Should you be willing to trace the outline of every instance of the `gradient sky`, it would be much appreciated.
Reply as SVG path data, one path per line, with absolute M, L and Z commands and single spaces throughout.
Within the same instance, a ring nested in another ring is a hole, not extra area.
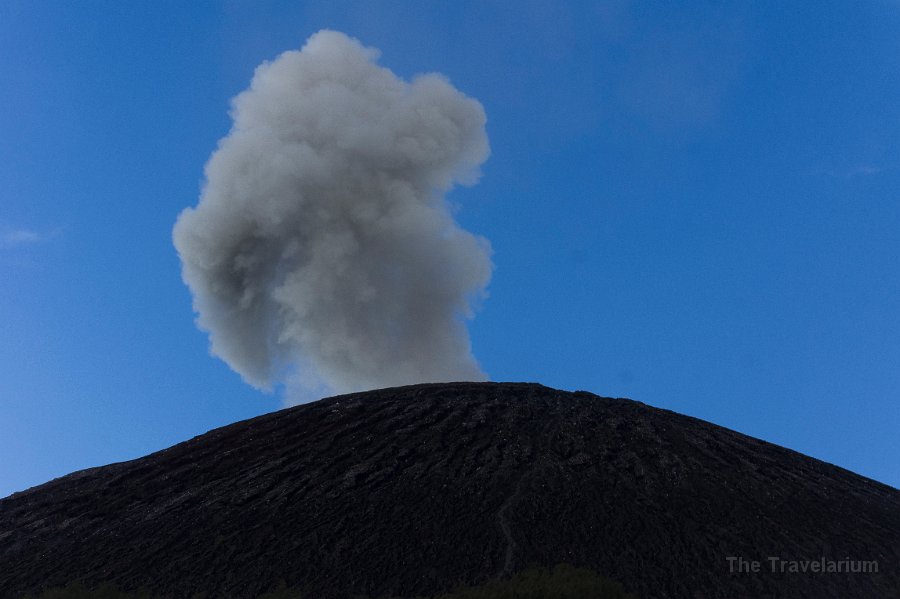
M 462 226 L 491 240 L 496 267 L 488 298 L 470 327 L 475 354 L 493 381 L 538 381 L 548 386 L 630 398 L 708 420 L 900 487 L 900 4 L 890 1 L 784 3 L 568 2 L 128 2 L 4 0 L 0 4 L 0 497 L 82 468 L 139 457 L 219 426 L 280 408 L 281 398 L 256 392 L 208 352 L 208 337 L 197 329 L 170 234 L 177 214 L 197 202 L 204 164 L 230 126 L 229 99 L 248 85 L 254 68 L 324 28 L 338 29 L 383 52 L 380 63 L 406 78 L 436 70 L 485 106 L 492 151 L 479 185 L 450 192 Z

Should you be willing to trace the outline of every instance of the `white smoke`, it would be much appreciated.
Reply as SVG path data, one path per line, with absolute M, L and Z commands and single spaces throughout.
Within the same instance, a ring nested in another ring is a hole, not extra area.
M 312 36 L 300 51 L 289 51 L 256 69 L 250 88 L 233 99 L 233 126 L 205 167 L 206 182 L 197 206 L 181 212 L 172 235 L 183 264 L 182 277 L 192 292 L 199 327 L 210 333 L 211 349 L 252 385 L 265 389 L 286 383 L 290 395 L 350 391 L 412 383 L 485 379 L 471 351 L 465 320 L 472 317 L 472 301 L 483 295 L 492 271 L 489 242 L 458 227 L 443 196 L 455 183 L 473 184 L 489 152 L 482 105 L 458 91 L 441 75 L 427 74 L 407 83 L 376 63 L 379 53 L 336 31 L 322 31 Z

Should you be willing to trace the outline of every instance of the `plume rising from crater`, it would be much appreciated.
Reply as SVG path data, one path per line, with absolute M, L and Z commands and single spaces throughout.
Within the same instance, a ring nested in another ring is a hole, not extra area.
M 485 379 L 471 351 L 466 321 L 473 316 L 473 303 L 483 296 L 492 271 L 489 242 L 458 227 L 444 195 L 456 184 L 474 184 L 489 152 L 483 107 L 436 74 L 425 74 L 408 83 L 377 63 L 379 53 L 338 32 L 322 31 L 312 36 L 301 50 L 287 52 L 257 68 L 250 87 L 232 100 L 233 127 L 205 166 L 206 181 L 197 206 L 181 212 L 172 235 L 183 265 L 182 277 L 191 290 L 199 327 L 210 334 L 211 350 L 252 385 L 265 389 L 286 383 L 291 398 L 308 398 L 325 391 L 343 392 L 417 382 Z

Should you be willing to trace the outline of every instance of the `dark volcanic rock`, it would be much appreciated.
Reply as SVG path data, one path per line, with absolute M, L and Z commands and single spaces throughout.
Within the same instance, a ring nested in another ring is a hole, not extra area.
M 883 598 L 900 596 L 900 492 L 848 471 L 708 423 L 631 401 L 556 391 L 535 384 L 455 384 L 413 386 L 330 398 L 230 425 L 139 460 L 82 471 L 0 500 L 0 594 L 8 598 L 80 578 L 90 584 L 108 580 L 124 588 L 144 587 L 179 598 L 204 590 L 212 597 L 251 597 L 280 582 L 309 589 L 311 598 L 343 597 L 352 593 L 413 595 L 445 590 L 461 582 L 476 583 L 535 564 L 573 563 L 619 581 L 645 598 Z M 770 573 L 769 556 L 792 560 L 877 560 L 879 573 Z M 761 561 L 760 573 L 729 573 L 728 556 Z

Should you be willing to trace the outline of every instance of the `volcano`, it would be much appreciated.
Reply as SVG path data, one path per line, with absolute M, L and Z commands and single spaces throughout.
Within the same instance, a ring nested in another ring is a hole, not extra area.
M 419 385 L 338 396 L 235 423 L 140 459 L 77 472 L 0 500 L 0 597 L 13 599 L 78 580 L 91 587 L 105 581 L 127 590 L 143 587 L 165 597 L 255 597 L 282 582 L 314 598 L 420 596 L 510 575 L 532 565 L 573 564 L 619 582 L 643 598 L 883 598 L 900 596 L 900 491 L 846 470 L 709 423 L 630 400 L 559 391 L 534 384 L 452 383 Z

